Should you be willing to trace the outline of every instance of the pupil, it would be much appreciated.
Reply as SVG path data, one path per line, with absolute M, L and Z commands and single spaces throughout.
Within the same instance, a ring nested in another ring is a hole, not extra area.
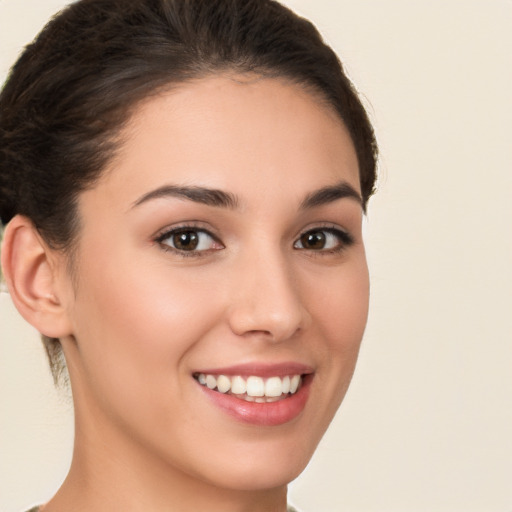
M 193 231 L 186 231 L 175 234 L 173 239 L 174 245 L 177 249 L 184 250 L 192 250 L 196 248 L 199 241 L 197 233 Z
M 315 232 L 311 233 L 304 234 L 301 240 L 303 247 L 314 249 L 320 249 L 324 248 L 326 240 L 325 239 L 325 234 L 322 232 Z

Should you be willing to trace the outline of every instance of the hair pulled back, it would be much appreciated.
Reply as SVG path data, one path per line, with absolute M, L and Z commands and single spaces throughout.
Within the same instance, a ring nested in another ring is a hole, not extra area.
M 313 24 L 273 0 L 79 0 L 61 11 L 26 49 L 12 69 L 0 95 L 0 219 L 4 225 L 16 214 L 28 216 L 50 247 L 67 251 L 71 250 L 79 229 L 80 220 L 76 210 L 76 201 L 80 192 L 94 185 L 119 146 L 118 134 L 139 102 L 162 89 L 220 72 L 255 73 L 263 76 L 285 78 L 312 90 L 337 111 L 351 135 L 358 157 L 362 195 L 365 203 L 373 192 L 376 178 L 376 144 L 372 128 L 365 111 L 337 56 L 324 42 Z M 59 340 L 43 337 L 55 378 L 60 354 Z

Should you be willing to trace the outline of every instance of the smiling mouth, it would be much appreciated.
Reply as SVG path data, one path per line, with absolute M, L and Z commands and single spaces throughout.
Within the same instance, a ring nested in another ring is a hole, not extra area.
M 233 396 L 247 402 L 266 403 L 270 403 L 280 401 L 294 395 L 301 388 L 303 381 L 303 376 L 299 374 L 295 374 L 282 377 L 277 376 L 273 376 L 266 378 L 258 376 L 232 376 L 198 373 L 193 376 L 199 384 L 211 390 L 224 394 Z

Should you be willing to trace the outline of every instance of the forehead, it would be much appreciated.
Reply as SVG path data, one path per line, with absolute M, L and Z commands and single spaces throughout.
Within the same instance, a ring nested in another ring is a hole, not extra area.
M 104 181 L 111 194 L 124 189 L 128 195 L 134 195 L 169 182 L 190 185 L 196 184 L 230 190 L 240 196 L 256 190 L 270 195 L 273 190 L 288 191 L 294 189 L 314 188 L 345 179 L 359 192 L 359 175 L 357 157 L 350 137 L 338 114 L 316 95 L 300 86 L 278 79 L 218 76 L 194 81 L 147 99 L 138 106 L 123 131 L 121 148 L 109 168 Z

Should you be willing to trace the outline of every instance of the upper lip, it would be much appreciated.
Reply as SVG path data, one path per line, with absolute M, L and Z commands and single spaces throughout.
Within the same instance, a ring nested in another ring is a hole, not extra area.
M 194 374 L 208 374 L 215 375 L 238 376 L 253 376 L 270 377 L 274 376 L 281 377 L 292 375 L 312 374 L 314 370 L 311 366 L 296 362 L 284 362 L 273 364 L 251 363 L 247 363 L 226 367 L 210 368 L 206 368 L 195 371 Z

